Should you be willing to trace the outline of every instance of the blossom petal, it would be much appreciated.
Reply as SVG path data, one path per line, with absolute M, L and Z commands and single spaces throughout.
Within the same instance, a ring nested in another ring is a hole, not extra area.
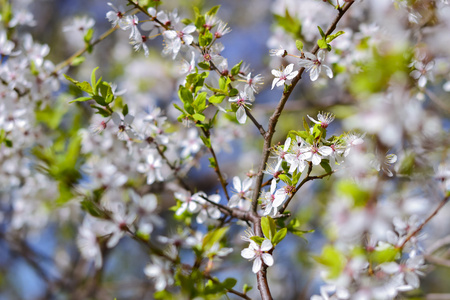
M 236 117 L 237 119 L 240 124 L 245 124 L 247 117 L 245 110 L 243 106 L 239 107 L 236 113 Z
M 272 266 L 274 262 L 274 260 L 271 254 L 267 253 L 263 253 L 261 256 L 262 259 L 264 263 L 268 266 Z
M 246 259 L 251 259 L 255 258 L 255 254 L 254 250 L 253 250 L 249 248 L 246 248 L 241 251 L 241 256 Z
M 259 272 L 261 268 L 262 264 L 261 258 L 259 257 L 258 257 L 254 260 L 252 270 L 255 274 Z
M 261 246 L 261 250 L 264 251 L 268 251 L 272 249 L 273 247 L 273 246 L 270 240 L 266 239 L 262 242 Z
M 325 65 L 321 65 L 325 68 L 326 74 L 329 78 L 333 78 L 333 73 L 330 67 L 329 67 Z

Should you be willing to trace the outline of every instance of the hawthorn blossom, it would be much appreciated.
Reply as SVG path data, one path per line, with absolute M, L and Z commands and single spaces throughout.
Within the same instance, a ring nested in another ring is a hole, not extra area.
M 285 57 L 287 55 L 287 51 L 281 46 L 280 45 L 278 49 L 273 49 L 269 50 L 269 54 L 270 56 Z
M 283 85 L 286 81 L 291 80 L 298 74 L 298 71 L 293 71 L 294 64 L 289 64 L 286 68 L 279 70 L 272 70 L 272 73 L 275 77 L 272 83 L 272 89 L 276 86 L 278 87 Z
M 168 30 L 164 31 L 163 36 L 170 42 L 165 46 L 169 48 L 167 48 L 167 52 L 172 52 L 173 54 L 173 58 L 174 60 L 180 50 L 182 44 L 190 45 L 193 41 L 194 39 L 191 33 L 195 32 L 196 28 L 194 25 L 189 25 L 180 30 Z
M 147 177 L 147 184 L 151 185 L 152 184 L 156 181 L 158 181 L 162 182 L 164 179 L 161 173 L 162 164 L 161 159 L 161 158 L 155 156 L 157 155 L 150 153 L 147 156 L 146 161 L 148 162 L 144 163 L 138 164 L 137 169 L 138 172 L 142 173 L 146 173 Z
M 414 64 L 415 70 L 411 71 L 410 76 L 413 78 L 418 81 L 418 85 L 420 88 L 424 88 L 429 80 L 433 81 L 433 75 L 432 71 L 435 65 L 434 61 L 431 61 L 427 63 L 424 63 L 420 61 L 415 61 Z
M 13 52 L 12 50 L 13 50 L 15 46 L 14 42 L 8 40 L 7 38 L 6 31 L 2 31 L 4 30 L 0 31 L 0 58 L 2 58 L 5 56 L 16 56 L 20 54 L 21 52 L 22 51 L 17 51 Z
M 136 35 L 131 38 L 131 42 L 130 42 L 133 46 L 133 48 L 136 52 L 140 50 L 142 48 L 144 51 L 145 56 L 148 57 L 149 53 L 149 51 L 148 47 L 145 43 L 147 39 L 148 38 L 144 35 Z
M 238 206 L 240 201 L 242 200 L 246 201 L 246 199 L 250 198 L 252 193 L 251 189 L 250 189 L 253 182 L 251 178 L 247 177 L 246 179 L 241 182 L 240 178 L 236 176 L 233 179 L 233 185 L 234 189 L 236 192 L 230 199 L 229 203 L 227 204 L 231 207 Z
M 246 79 L 244 85 L 243 83 L 244 91 L 248 95 L 249 95 L 250 100 L 254 100 L 254 94 L 259 92 L 259 88 L 258 86 L 263 84 L 264 78 L 261 74 L 257 74 L 256 76 L 252 77 L 251 72 L 246 76 L 239 74 L 239 77 Z M 242 86 L 242 82 L 240 81 L 238 86 Z
M 202 192 L 196 193 L 195 194 L 191 196 L 189 192 L 182 193 L 178 192 L 175 193 L 175 198 L 183 203 L 181 205 L 176 212 L 176 215 L 180 215 L 187 211 L 191 213 L 196 213 L 200 211 L 201 207 L 200 205 L 205 201 L 202 197 L 206 197 L 206 194 Z
M 392 177 L 393 175 L 392 169 L 392 165 L 394 165 L 397 160 L 397 155 L 393 154 L 387 154 L 385 157 L 380 159 L 381 160 L 376 159 L 371 162 L 374 168 L 378 171 L 383 171 L 388 177 Z
M 106 13 L 106 17 L 111 24 L 112 28 L 118 25 L 121 29 L 126 30 L 124 29 L 128 26 L 126 18 L 124 18 L 125 14 L 125 10 L 122 5 L 118 7 L 120 8 L 116 8 L 112 3 L 108 2 L 107 5 L 109 5 L 113 10 L 114 11 L 109 11 Z
M 63 28 L 63 32 L 71 32 L 69 31 L 81 32 L 84 36 L 87 32 L 87 31 L 95 25 L 95 20 L 89 17 L 83 16 L 85 17 L 75 17 L 72 24 L 64 26 Z
M 118 128 L 117 136 L 119 140 L 124 140 L 136 138 L 136 136 L 131 127 L 131 125 L 134 119 L 134 115 L 128 114 L 122 119 L 122 118 L 117 112 L 113 112 L 111 116 L 112 119 L 114 123 Z
M 266 252 L 270 251 L 273 247 L 271 241 L 265 238 L 260 247 L 254 240 L 250 240 L 250 244 L 248 248 L 243 249 L 241 252 L 241 256 L 246 259 L 250 260 L 254 260 L 252 270 L 254 274 L 258 273 L 261 269 L 263 261 L 269 267 L 273 265 L 274 261 L 272 255 Z
M 181 153 L 181 157 L 184 158 L 188 157 L 189 155 L 197 153 L 200 149 L 202 145 L 202 142 L 198 135 L 198 131 L 197 128 L 192 128 L 188 130 L 187 134 L 182 140 L 180 144 L 180 146 L 184 148 L 183 149 Z
M 313 123 L 318 124 L 323 128 L 327 128 L 328 126 L 335 118 L 334 114 L 322 112 L 317 115 L 318 120 L 313 119 L 313 118 L 308 115 L 307 116 Z
M 217 39 L 221 38 L 221 37 L 230 32 L 231 32 L 231 30 L 228 26 L 228 24 L 220 20 L 218 23 L 216 31 L 214 34 L 214 37 Z
M 153 255 L 152 259 L 152 263 L 146 266 L 144 270 L 145 275 L 155 280 L 155 289 L 158 291 L 162 291 L 168 286 L 174 284 L 174 277 L 172 273 L 169 261 L 165 261 Z
M 216 220 L 220 218 L 221 214 L 221 213 L 217 206 L 214 205 L 203 199 L 200 199 L 203 201 L 199 201 L 200 206 L 200 210 L 196 218 L 197 223 L 202 224 L 206 222 L 210 219 Z M 211 202 L 215 203 L 219 203 L 221 198 L 219 194 L 214 194 L 207 197 Z
M 278 207 L 283 203 L 285 199 L 285 195 L 281 193 L 276 193 L 276 181 L 274 178 L 271 183 L 271 186 L 269 191 L 264 193 L 264 201 L 265 209 L 263 213 L 263 215 L 270 215 L 272 211 L 273 211 L 272 217 L 276 215 L 278 211 Z
M 235 102 L 238 107 L 237 111 L 236 112 L 236 117 L 239 123 L 241 124 L 245 124 L 247 117 L 245 108 L 249 109 L 248 108 L 248 106 L 252 104 L 247 100 L 251 100 L 250 99 L 248 95 L 244 90 L 244 92 L 240 92 L 238 96 L 230 98 L 228 102 Z
M 326 74 L 329 78 L 333 78 L 333 73 L 330 67 L 327 66 L 322 63 L 325 59 L 325 51 L 321 49 L 318 53 L 317 57 L 313 54 L 308 52 L 304 52 L 306 59 L 300 59 L 299 63 L 300 67 L 304 67 L 306 71 L 310 73 L 310 77 L 311 81 L 313 81 L 317 80 L 323 67 L 325 68 Z
M 319 165 L 322 159 L 322 157 L 325 157 L 331 155 L 333 151 L 331 147 L 327 146 L 323 146 L 317 147 L 319 146 L 315 144 L 311 145 L 307 145 L 303 147 L 302 148 L 305 160 L 310 161 L 315 165 Z
M 343 157 L 347 157 L 351 149 L 352 148 L 357 146 L 363 143 L 364 142 L 363 137 L 364 139 L 365 134 L 349 133 L 344 138 L 345 142 L 346 140 L 347 145 L 343 155 L 345 156 Z

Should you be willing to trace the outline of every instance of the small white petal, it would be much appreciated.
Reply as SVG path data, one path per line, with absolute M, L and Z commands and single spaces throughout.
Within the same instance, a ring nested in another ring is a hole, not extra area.
M 264 253 L 261 255 L 262 259 L 267 266 L 272 266 L 274 262 L 274 260 L 271 254 L 267 253 Z
M 262 242 L 261 249 L 263 251 L 268 251 L 272 249 L 273 247 L 273 246 L 270 240 L 266 239 Z
M 255 274 L 259 272 L 261 268 L 262 264 L 262 262 L 260 258 L 258 257 L 254 260 L 252 270 Z
M 253 250 L 249 248 L 246 248 L 241 251 L 241 256 L 246 259 L 253 259 L 255 257 L 255 253 L 254 250 Z

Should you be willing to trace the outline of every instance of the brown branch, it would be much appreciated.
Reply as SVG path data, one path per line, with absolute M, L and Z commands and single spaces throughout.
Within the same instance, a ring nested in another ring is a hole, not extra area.
M 228 192 L 226 188 L 227 184 L 226 180 L 224 179 L 221 171 L 219 165 L 215 152 L 211 145 L 210 147 L 207 148 L 210 150 L 210 151 L 215 163 L 215 165 L 214 169 L 218 177 L 223 190 L 225 195 L 227 199 L 228 202 L 230 199 Z M 210 131 L 202 127 L 202 130 L 205 136 L 208 138 L 210 137 Z
M 440 203 L 438 206 L 431 214 L 417 229 L 410 233 L 400 246 L 396 247 L 402 249 L 409 240 L 422 230 L 425 225 L 440 211 L 448 201 L 450 197 L 450 195 L 447 195 Z
M 154 140 L 153 142 L 156 146 L 156 148 L 159 154 L 163 159 L 169 167 L 173 172 L 174 175 L 183 187 L 185 189 L 192 192 L 191 189 L 188 184 L 184 181 L 182 177 L 178 175 L 179 169 L 178 167 L 177 167 L 169 161 L 169 159 L 165 156 L 164 152 L 160 149 L 159 144 L 157 144 Z
M 246 107 L 244 107 L 245 110 L 247 115 L 255 125 L 256 126 L 263 137 L 265 136 L 266 132 L 263 127 L 254 117 L 251 113 L 249 109 Z
M 310 164 L 310 167 L 309 167 L 307 176 L 295 189 L 279 211 L 280 214 L 282 214 L 286 209 L 290 202 L 298 191 L 306 182 L 311 181 L 317 179 L 321 179 L 334 173 L 336 171 L 332 171 L 318 176 L 309 176 L 310 173 L 312 169 L 312 164 Z
M 114 31 L 119 27 L 117 26 L 111 28 L 107 31 L 102 34 L 99 38 L 91 43 L 88 44 L 83 48 L 74 53 L 73 55 L 61 63 L 56 66 L 53 72 L 53 74 L 55 74 L 62 69 L 67 66 L 71 64 L 73 60 L 86 52 L 89 48 L 94 46 L 105 39 L 108 36 L 114 32 Z

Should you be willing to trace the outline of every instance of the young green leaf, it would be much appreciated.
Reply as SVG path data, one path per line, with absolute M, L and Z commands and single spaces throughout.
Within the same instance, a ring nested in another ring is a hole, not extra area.
M 287 233 L 287 228 L 282 228 L 275 234 L 272 240 L 272 244 L 275 246 L 281 242 L 285 237 Z

